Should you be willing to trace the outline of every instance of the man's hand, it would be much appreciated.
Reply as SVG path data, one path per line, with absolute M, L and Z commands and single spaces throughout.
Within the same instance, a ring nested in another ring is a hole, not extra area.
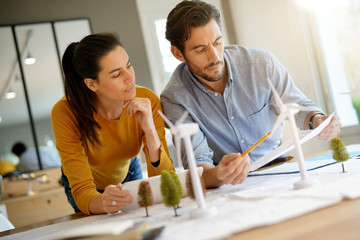
M 230 153 L 232 154 L 225 155 L 221 160 L 217 166 L 214 168 L 217 168 L 216 175 L 216 177 L 220 180 L 225 184 L 231 184 L 233 185 L 242 183 L 246 178 L 249 172 L 250 162 L 248 155 L 244 156 L 246 157 L 241 157 L 241 153 Z
M 340 132 L 341 125 L 340 118 L 337 116 L 333 116 L 332 120 L 331 121 L 327 127 L 320 132 L 317 136 L 318 139 L 320 140 L 329 141 L 333 138 L 337 136 Z M 321 124 L 328 116 L 329 115 L 315 115 L 313 119 L 313 124 L 314 128 L 315 128 Z

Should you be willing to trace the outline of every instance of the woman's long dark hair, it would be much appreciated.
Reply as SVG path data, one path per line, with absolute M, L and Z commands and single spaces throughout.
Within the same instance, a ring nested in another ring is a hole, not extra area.
M 94 114 L 96 111 L 96 94 L 87 87 L 84 81 L 85 78 L 98 79 L 98 75 L 100 71 L 99 60 L 117 47 L 122 45 L 117 35 L 112 33 L 102 33 L 100 34 L 96 34 L 88 35 L 79 42 L 74 42 L 69 45 L 65 51 L 62 60 L 62 66 L 65 78 L 65 92 L 66 98 L 76 116 L 79 130 L 84 147 L 87 151 L 89 142 L 94 147 L 101 145 L 96 129 L 101 129 L 99 123 L 95 121 Z

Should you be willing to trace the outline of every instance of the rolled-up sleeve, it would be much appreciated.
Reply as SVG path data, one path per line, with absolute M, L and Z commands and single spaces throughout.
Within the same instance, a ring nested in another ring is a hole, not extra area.
M 305 119 L 308 114 L 313 111 L 318 111 L 323 113 L 322 109 L 305 96 L 295 85 L 288 71 L 277 59 L 273 54 L 269 53 L 270 57 L 270 61 L 269 74 L 270 78 L 275 86 L 276 89 L 284 103 L 296 103 L 302 106 L 308 107 L 313 110 L 307 111 L 302 111 L 298 112 L 295 116 L 295 120 L 298 127 L 302 130 L 304 130 L 304 125 Z M 274 108 L 278 109 L 279 108 L 273 99 L 272 103 Z

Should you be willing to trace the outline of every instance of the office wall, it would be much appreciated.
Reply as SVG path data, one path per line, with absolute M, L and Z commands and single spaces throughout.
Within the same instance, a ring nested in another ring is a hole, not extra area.
M 153 90 L 149 66 L 146 55 L 144 40 L 142 35 L 141 28 L 136 6 L 136 1 L 132 0 L 105 0 L 103 1 L 97 0 L 27 0 L 0 0 L 0 25 L 27 23 L 43 21 L 63 20 L 77 18 L 89 18 L 92 28 L 93 33 L 97 33 L 101 32 L 110 31 L 119 33 L 135 69 L 136 77 L 136 84 L 145 86 Z
M 266 49 L 272 52 L 285 66 L 293 78 L 297 86 L 311 99 L 317 102 L 317 96 L 314 90 L 314 83 L 308 56 L 307 51 L 305 38 L 298 11 L 293 0 L 274 0 L 270 1 L 266 0 L 230 0 L 233 21 L 237 43 L 249 47 Z
M 261 48 L 269 50 L 287 67 L 297 86 L 311 99 L 318 104 L 324 107 L 323 99 L 319 87 L 318 75 L 312 64 L 312 53 L 308 51 L 308 43 L 302 25 L 301 18 L 293 0 L 223 0 L 226 21 L 232 20 L 232 26 L 228 29 L 232 44 L 240 44 L 250 47 Z M 135 1 L 131 0 L 39 0 L 0 0 L 0 25 L 42 21 L 59 20 L 86 17 L 90 19 L 93 32 L 115 31 L 120 33 L 135 68 L 137 84 L 146 86 L 154 90 L 145 45 L 145 40 L 142 34 L 139 17 Z M 304 144 L 305 155 L 328 149 L 328 143 L 312 140 L 311 142 Z M 289 131 L 284 131 L 285 138 L 289 137 Z M 349 144 L 354 142 L 349 140 Z

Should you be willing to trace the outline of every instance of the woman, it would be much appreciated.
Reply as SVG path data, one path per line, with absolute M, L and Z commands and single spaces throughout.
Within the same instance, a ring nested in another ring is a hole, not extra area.
M 80 211 L 86 214 L 116 213 L 132 201 L 132 197 L 129 192 L 121 189 L 121 183 L 142 178 L 141 169 L 137 156 L 143 143 L 146 158 L 148 175 L 152 176 L 160 174 L 161 170 L 174 170 L 172 161 L 169 157 L 166 141 L 163 121 L 157 112 L 161 107 L 158 97 L 149 89 L 135 85 L 135 78 L 134 71 L 129 58 L 118 37 L 110 33 L 89 35 L 79 42 L 69 44 L 63 56 L 62 62 L 65 79 L 65 97 L 58 101 L 53 108 L 51 116 L 56 145 L 61 157 L 63 174 L 62 180 L 68 200 L 76 212 Z

